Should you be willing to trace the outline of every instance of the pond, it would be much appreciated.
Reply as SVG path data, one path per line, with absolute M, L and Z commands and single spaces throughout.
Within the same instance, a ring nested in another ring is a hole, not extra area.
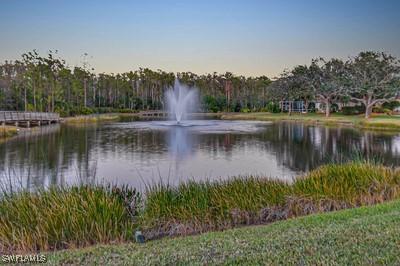
M 32 188 L 78 183 L 106 182 L 120 185 L 127 184 L 143 189 L 145 185 L 160 181 L 174 185 L 186 180 L 205 180 L 224 179 L 236 176 L 257 175 L 290 180 L 295 176 L 305 173 L 325 163 L 342 161 L 353 156 L 377 160 L 387 165 L 399 166 L 400 160 L 400 134 L 395 133 L 364 131 L 351 128 L 317 126 L 294 123 L 280 123 L 245 121 L 195 120 L 183 122 L 179 125 L 168 121 L 125 121 L 100 124 L 74 125 L 63 124 L 33 129 L 22 133 L 16 138 L 0 144 L 0 177 L 3 182 L 16 182 L 25 187 Z

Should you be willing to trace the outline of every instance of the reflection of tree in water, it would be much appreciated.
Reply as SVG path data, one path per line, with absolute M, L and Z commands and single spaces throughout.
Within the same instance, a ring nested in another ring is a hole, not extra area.
M 267 154 L 274 154 L 279 165 L 283 165 L 294 171 L 308 171 L 315 168 L 320 165 L 332 162 L 341 162 L 355 158 L 361 154 L 363 158 L 371 160 L 377 159 L 383 163 L 389 165 L 399 165 L 400 161 L 400 154 L 398 146 L 400 146 L 400 138 L 392 135 L 366 131 L 361 131 L 350 128 L 339 128 L 319 126 L 310 126 L 301 124 L 289 123 L 278 123 L 268 127 L 260 133 L 252 134 L 236 134 L 232 133 L 211 135 L 201 135 L 199 142 L 201 147 L 208 150 L 211 156 L 216 157 L 221 156 L 230 157 L 234 153 L 244 152 L 249 146 L 253 147 L 256 145 Z
M 0 163 L 2 166 L 3 178 L 10 171 L 16 178 L 25 177 L 24 186 L 28 187 L 49 186 L 57 184 L 65 184 L 66 175 L 74 175 L 76 182 L 81 182 L 86 183 L 90 181 L 86 177 L 92 178 L 93 169 L 90 162 L 91 148 L 89 138 L 95 136 L 97 130 L 93 129 L 86 130 L 70 127 L 58 127 L 53 131 L 50 127 L 35 128 L 32 133 L 27 133 L 0 146 Z M 85 177 L 85 179 L 79 180 L 81 177 Z
M 189 157 L 197 150 L 203 150 L 212 158 L 220 157 L 229 160 L 235 155 L 245 154 L 256 149 L 268 155 L 274 154 L 279 165 L 285 166 L 294 171 L 307 171 L 327 162 L 334 161 L 340 161 L 340 158 L 351 157 L 354 151 L 359 151 L 367 158 L 372 158 L 378 155 L 385 164 L 399 165 L 400 157 L 400 137 L 387 134 L 362 131 L 346 128 L 333 128 L 312 126 L 290 123 L 279 123 L 268 126 L 261 132 L 244 134 L 231 132 L 230 133 L 204 134 L 162 130 L 135 130 L 128 128 L 92 126 L 83 127 L 75 126 L 59 126 L 52 130 L 46 127 L 41 128 L 42 132 L 38 134 L 28 134 L 0 145 L 0 177 L 12 172 L 17 176 L 25 177 L 24 184 L 29 187 L 57 184 L 64 184 L 72 178 L 77 182 L 89 183 L 93 181 L 97 164 L 101 164 L 104 159 L 111 158 L 117 160 L 121 159 L 134 162 L 147 162 L 158 156 L 172 153 L 180 157 Z
M 268 128 L 260 137 L 264 142 L 265 149 L 274 152 L 279 163 L 288 167 L 293 170 L 308 171 L 322 164 L 332 162 L 339 162 L 351 159 L 359 153 L 362 153 L 363 158 L 372 160 L 378 157 L 384 163 L 390 165 L 399 165 L 400 155 L 394 149 L 393 136 L 365 131 L 360 131 L 349 128 L 334 128 L 319 126 L 308 126 L 303 124 L 287 123 L 280 123 Z

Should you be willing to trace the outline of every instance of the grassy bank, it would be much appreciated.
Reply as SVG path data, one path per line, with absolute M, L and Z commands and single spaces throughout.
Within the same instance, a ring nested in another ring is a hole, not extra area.
M 269 179 L 252 177 L 231 179 L 227 181 L 213 182 L 189 182 L 176 187 L 157 186 L 150 189 L 147 194 L 147 200 L 143 212 L 141 224 L 147 238 L 157 238 L 161 236 L 185 235 L 229 228 L 244 225 L 261 224 L 319 212 L 323 212 L 355 207 L 383 202 L 387 200 L 398 198 L 400 194 L 400 171 L 368 163 L 349 163 L 341 165 L 325 165 L 304 176 L 296 178 L 293 183 L 289 184 L 285 182 Z
M 79 187 L 53 188 L 32 193 L 24 192 L 3 195 L 0 201 L 0 248 L 2 252 L 21 251 L 28 252 L 88 246 L 92 244 L 122 242 L 134 240 L 134 231 L 140 228 L 147 240 L 155 239 L 165 236 L 180 236 L 227 229 L 245 225 L 264 224 L 305 215 L 373 204 L 399 198 L 400 194 L 400 170 L 367 163 L 354 163 L 339 165 L 325 165 L 304 176 L 296 178 L 292 183 L 257 177 L 237 178 L 226 181 L 212 182 L 186 182 L 177 187 L 165 185 L 151 186 L 146 193 L 146 200 L 142 201 L 137 193 L 131 188 L 91 187 Z
M 64 251 L 48 254 L 49 263 L 57 265 L 158 265 L 211 265 L 217 264 L 236 265 L 383 265 L 393 265 L 400 264 L 399 252 L 398 248 L 400 244 L 400 201 L 395 201 L 378 205 L 309 216 L 279 222 L 269 225 L 246 227 L 218 232 L 205 233 L 201 235 L 177 238 L 167 238 L 148 242 L 143 245 L 133 244 L 98 246 L 78 250 Z
M 329 118 L 322 114 L 318 114 L 314 113 L 304 114 L 295 113 L 289 116 L 287 113 L 279 113 L 275 114 L 271 113 L 230 113 L 221 115 L 221 119 L 232 120 L 249 120 L 272 121 L 281 121 L 300 122 L 312 124 L 335 125 L 341 125 L 354 126 L 360 128 L 368 129 L 391 130 L 400 130 L 400 116 L 396 115 L 390 116 L 383 114 L 373 114 L 370 119 L 365 119 L 363 115 L 345 115 L 333 113 Z
M 14 136 L 18 134 L 18 131 L 16 127 L 8 126 L 0 126 L 0 140 L 3 139 L 3 140 Z
M 98 115 L 86 115 L 71 117 L 65 118 L 64 117 L 63 122 L 73 124 L 95 123 L 111 121 L 116 121 L 120 119 L 121 115 L 119 114 L 100 114 Z

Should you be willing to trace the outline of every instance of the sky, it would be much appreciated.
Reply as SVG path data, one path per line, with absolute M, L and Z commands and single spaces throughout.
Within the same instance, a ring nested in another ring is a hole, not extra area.
M 365 50 L 385 51 L 400 58 L 400 0 L 278 0 L 274 1 L 242 0 L 204 0 L 182 1 L 174 0 L 145 1 L 57 0 L 0 0 L 0 61 L 20 59 L 23 53 L 36 49 L 43 54 L 50 50 L 57 50 L 70 66 L 82 65 L 84 53 L 89 53 L 87 60 L 97 73 L 118 73 L 145 67 L 173 72 L 190 71 L 200 74 L 216 72 L 223 73 L 227 71 L 240 75 L 253 76 L 265 75 L 271 77 L 277 76 L 285 69 L 289 69 L 299 64 L 309 64 L 312 58 L 323 56 L 327 58 L 337 57 L 345 59 Z

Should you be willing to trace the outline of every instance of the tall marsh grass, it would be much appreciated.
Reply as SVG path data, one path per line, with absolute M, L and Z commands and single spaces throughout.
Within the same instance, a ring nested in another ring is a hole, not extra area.
M 305 197 L 313 199 L 327 199 L 341 201 L 356 206 L 370 203 L 369 199 L 373 201 L 379 201 L 379 202 L 399 196 L 400 175 L 400 171 L 396 171 L 390 168 L 379 165 L 363 163 L 349 163 L 340 166 L 334 165 L 326 165 L 319 168 L 302 177 L 298 177 L 293 184 L 293 195 Z
M 0 251 L 5 252 L 15 250 L 33 251 L 42 250 L 50 250 L 73 247 L 79 247 L 97 243 L 103 243 L 115 241 L 124 241 L 130 239 L 136 222 L 131 218 L 136 215 L 135 210 L 131 205 L 137 195 L 133 195 L 131 191 L 120 189 L 116 190 L 109 187 L 98 187 L 82 186 L 81 187 L 53 188 L 31 192 L 21 191 L 17 193 L 3 194 L 0 203 Z M 128 200 L 130 205 L 125 204 Z
M 150 228 L 148 231 L 148 237 L 155 237 L 159 234 L 164 235 L 181 229 L 173 227 L 182 227 L 185 235 L 188 231 L 206 231 L 212 229 L 217 229 L 222 225 L 225 227 L 229 226 L 232 214 L 232 212 L 238 212 L 245 211 L 249 213 L 256 213 L 263 208 L 283 204 L 287 193 L 290 189 L 289 185 L 284 182 L 276 180 L 252 177 L 242 177 L 224 181 L 214 182 L 196 182 L 192 181 L 182 184 L 177 187 L 173 187 L 162 185 L 150 187 L 146 194 L 146 198 L 145 207 L 142 216 L 142 225 L 146 228 Z
M 16 127 L 6 126 L 0 126 L 0 139 L 4 138 L 2 139 L 8 138 L 14 136 L 18 134 L 18 129 Z
M 64 119 L 65 122 L 72 124 L 76 124 L 95 123 L 104 122 L 115 121 L 120 119 L 120 117 L 119 115 L 107 114 L 102 114 L 100 115 L 85 115 L 73 117 L 69 117 Z
M 303 176 L 298 177 L 291 183 L 269 179 L 250 177 L 218 182 L 188 182 L 177 187 L 159 186 L 152 187 L 147 193 L 146 204 L 143 212 L 141 225 L 148 227 L 148 237 L 152 238 L 165 235 L 180 235 L 201 232 L 213 229 L 223 229 L 239 225 L 264 223 L 312 213 L 336 210 L 378 203 L 400 197 L 400 171 L 372 163 L 362 162 L 351 162 L 339 165 L 331 164 L 323 166 Z
M 393 199 L 400 198 L 400 170 L 369 162 L 356 161 L 342 164 L 328 164 L 295 179 L 290 183 L 272 179 L 257 177 L 239 177 L 228 180 L 212 182 L 208 181 L 200 182 L 191 181 L 174 186 L 162 183 L 148 187 L 143 201 L 134 189 L 126 187 L 120 188 L 108 186 L 89 186 L 54 188 L 32 192 L 20 191 L 13 193 L 6 193 L 0 197 L 0 252 L 20 250 L 26 251 L 49 250 L 73 247 L 80 247 L 96 243 L 118 242 L 132 239 L 136 229 L 140 229 L 148 240 L 163 236 L 184 235 L 251 224 L 261 224 L 303 215 L 373 204 Z

